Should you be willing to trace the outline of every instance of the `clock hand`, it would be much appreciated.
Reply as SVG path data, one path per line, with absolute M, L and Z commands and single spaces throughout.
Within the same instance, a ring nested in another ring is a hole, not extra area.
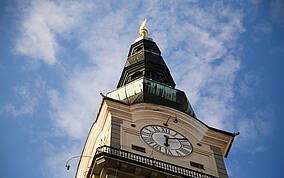
M 170 139 L 183 140 L 188 140 L 185 138 L 171 138 L 169 136 L 165 135 L 163 136 L 167 139 L 166 140 L 164 144 L 166 146 L 170 146 L 168 142 L 169 140 Z
M 171 139 L 184 140 L 188 140 L 185 138 L 169 138 L 167 139 Z
M 168 143 L 168 139 L 170 138 L 166 135 L 163 136 L 166 138 L 166 142 L 163 144 L 166 146 L 170 146 Z

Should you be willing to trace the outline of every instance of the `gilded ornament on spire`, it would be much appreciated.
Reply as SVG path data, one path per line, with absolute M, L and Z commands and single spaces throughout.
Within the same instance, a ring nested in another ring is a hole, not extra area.
M 144 28 L 144 27 L 146 23 L 147 19 L 145 19 L 142 23 L 140 27 L 140 31 L 139 32 L 140 36 L 147 36 L 148 32 L 147 29 Z

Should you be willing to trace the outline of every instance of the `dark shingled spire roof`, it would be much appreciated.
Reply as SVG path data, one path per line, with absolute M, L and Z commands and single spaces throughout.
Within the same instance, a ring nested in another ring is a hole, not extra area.
M 150 103 L 162 105 L 170 107 L 179 110 L 188 114 L 193 117 L 197 118 L 196 117 L 192 108 L 184 92 L 180 90 L 175 89 L 175 83 L 166 64 L 161 56 L 161 52 L 155 42 L 153 42 L 151 38 L 145 37 L 141 37 L 136 40 L 134 44 L 131 45 L 126 63 L 119 81 L 116 90 L 109 92 L 106 96 L 113 99 L 118 100 L 129 105 L 139 103 Z

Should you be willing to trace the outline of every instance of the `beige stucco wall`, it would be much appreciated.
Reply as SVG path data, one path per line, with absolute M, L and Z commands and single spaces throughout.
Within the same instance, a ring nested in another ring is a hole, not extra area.
M 168 108 L 162 107 L 156 105 L 146 104 L 140 104 L 140 107 L 138 106 L 131 108 L 131 119 L 126 119 L 121 126 L 121 145 L 122 149 L 137 153 L 138 154 L 150 157 L 184 167 L 199 171 L 209 173 L 207 174 L 218 176 L 216 166 L 214 163 L 214 156 L 212 151 L 209 145 L 204 144 L 203 143 L 201 147 L 196 144 L 200 143 L 203 137 L 207 130 L 205 127 L 194 121 L 194 119 L 189 116 L 179 116 L 180 114 L 176 110 L 172 110 Z M 193 147 L 193 152 L 189 155 L 182 157 L 170 156 L 160 152 L 153 149 L 144 142 L 140 136 L 140 131 L 144 126 L 149 125 L 163 125 L 169 117 L 171 117 L 168 123 L 168 128 L 172 129 L 177 131 L 188 139 L 191 143 Z M 205 170 L 195 168 L 190 166 L 189 161 L 192 161 L 204 165 Z M 131 149 L 131 144 L 146 148 L 146 153 L 139 152 Z M 178 118 L 178 123 L 173 123 L 173 116 Z M 131 124 L 135 124 L 137 126 L 132 128 Z
M 214 154 L 210 146 L 215 146 L 220 147 L 221 153 L 221 157 L 228 145 L 231 138 L 211 130 L 198 120 L 184 113 L 168 107 L 152 104 L 142 103 L 129 106 L 124 104 L 106 99 L 104 99 L 96 119 L 95 118 L 96 123 L 92 127 L 89 133 L 82 155 L 94 155 L 97 147 L 104 145 L 113 145 L 112 141 L 117 142 L 114 144 L 122 149 L 153 158 L 202 172 L 212 175 L 218 176 L 218 171 Z M 140 129 L 147 125 L 163 125 L 170 116 L 168 127 L 178 132 L 187 138 L 191 143 L 193 147 L 193 152 L 189 155 L 182 157 L 169 156 L 153 149 L 144 142 L 140 136 Z M 77 177 L 84 177 L 83 172 L 88 171 L 88 167 L 90 167 L 92 162 L 91 158 L 86 157 L 81 159 L 80 163 L 77 170 Z M 131 149 L 131 144 L 146 148 L 146 153 L 139 152 Z M 204 170 L 195 168 L 190 166 L 190 161 L 192 161 L 204 165 Z M 173 123 L 173 118 L 178 118 L 178 123 Z M 202 144 L 202 146 L 198 146 L 198 142 Z M 131 126 L 135 123 L 135 127 Z

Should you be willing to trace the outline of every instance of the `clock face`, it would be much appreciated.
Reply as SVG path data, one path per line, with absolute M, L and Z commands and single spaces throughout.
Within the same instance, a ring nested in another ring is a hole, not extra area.
M 193 151 L 192 146 L 188 139 L 179 133 L 169 128 L 157 125 L 150 125 L 143 127 L 140 132 L 140 135 L 144 142 L 148 144 L 148 145 L 156 150 L 171 156 L 184 156 L 188 155 Z

